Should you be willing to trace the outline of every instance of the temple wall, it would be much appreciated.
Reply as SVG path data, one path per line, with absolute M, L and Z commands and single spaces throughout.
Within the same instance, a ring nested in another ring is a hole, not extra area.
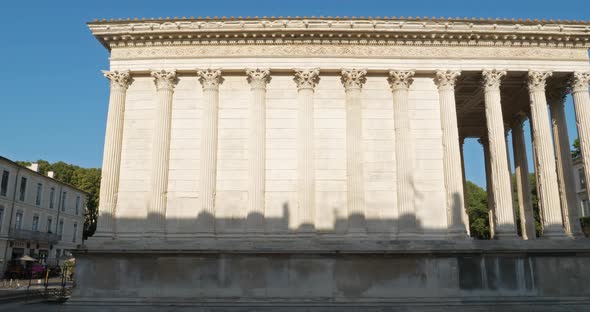
M 248 202 L 248 151 L 250 87 L 244 74 L 232 73 L 224 76 L 219 92 L 219 113 L 215 221 L 202 214 L 199 208 L 199 169 L 202 104 L 202 88 L 195 75 L 181 74 L 175 89 L 173 102 L 167 213 L 167 232 L 178 234 L 195 232 L 198 222 L 215 222 L 216 233 L 238 233 L 243 231 Z M 267 86 L 266 105 L 266 190 L 265 229 L 267 233 L 281 234 L 292 232 L 301 226 L 297 213 L 297 88 L 290 73 L 271 74 L 272 80 Z M 327 233 L 343 233 L 347 230 L 346 167 L 346 119 L 345 94 L 339 75 L 332 74 L 322 75 L 314 95 L 315 222 L 316 231 Z M 365 202 L 365 214 L 368 232 L 381 233 L 395 233 L 398 214 L 396 207 L 396 185 L 394 149 L 395 135 L 391 91 L 385 75 L 368 77 L 362 92 L 362 138 Z M 153 78 L 142 75 L 135 77 L 127 92 L 122 153 L 121 180 L 119 187 L 117 214 L 118 232 L 123 235 L 142 232 L 142 223 L 146 216 L 150 176 L 151 143 L 156 96 Z M 431 78 L 416 78 L 409 92 L 411 127 L 415 142 L 415 205 L 420 227 L 427 233 L 441 234 L 446 229 L 440 117 L 438 106 L 438 92 Z

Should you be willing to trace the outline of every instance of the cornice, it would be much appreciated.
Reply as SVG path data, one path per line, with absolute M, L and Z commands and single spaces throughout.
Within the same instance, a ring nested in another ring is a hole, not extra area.
M 522 20 L 444 19 L 394 18 L 270 18 L 226 18 L 200 19 L 182 18 L 178 19 L 99 21 L 88 23 L 91 32 L 108 49 L 123 47 L 202 45 L 279 44 L 316 44 L 395 45 L 504 46 L 579 48 L 590 48 L 590 22 Z

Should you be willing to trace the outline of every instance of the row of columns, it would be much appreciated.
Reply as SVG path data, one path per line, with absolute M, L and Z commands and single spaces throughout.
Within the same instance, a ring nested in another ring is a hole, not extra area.
M 552 72 L 528 71 L 528 88 L 530 103 L 530 119 L 532 131 L 533 155 L 543 234 L 547 238 L 560 238 L 568 236 L 574 237 L 581 236 L 581 230 L 578 218 L 578 209 L 564 108 L 566 89 L 565 84 L 548 91 L 545 86 Z M 485 95 L 485 110 L 487 126 L 487 135 L 480 139 L 484 152 L 488 190 L 488 199 L 490 219 L 490 231 L 493 238 L 512 237 L 516 235 L 512 202 L 512 188 L 510 184 L 510 171 L 508 170 L 509 160 L 502 156 L 506 150 L 506 144 L 503 137 L 504 133 L 499 93 L 500 81 L 507 73 L 503 71 L 483 71 Z M 523 123 L 527 116 L 520 112 L 511 123 L 515 168 L 516 185 L 521 226 L 523 239 L 535 239 L 535 225 L 528 176 L 528 168 L 524 137 Z M 574 99 L 578 129 L 581 134 L 590 120 L 590 111 L 588 89 L 590 73 L 575 73 L 570 83 Z M 590 142 L 580 136 L 581 145 L 589 146 Z M 548 103 L 551 111 L 551 127 L 548 122 L 549 116 L 547 109 Z M 590 157 L 583 157 L 586 162 Z
M 516 237 L 509 170 L 500 96 L 500 81 L 506 75 L 506 71 L 488 70 L 483 72 L 486 116 L 488 132 L 484 148 L 488 149 L 486 166 L 490 188 L 488 194 L 493 211 L 492 224 L 494 237 Z M 437 71 L 434 79 L 439 91 L 448 231 L 450 237 L 467 237 L 468 223 L 464 200 L 464 167 L 458 130 L 454 89 L 459 71 Z M 414 71 L 390 71 L 388 77 L 392 92 L 396 140 L 397 207 L 404 222 L 399 225 L 399 235 L 411 237 L 417 233 L 414 200 L 414 173 L 413 137 L 410 130 L 408 92 L 413 81 Z M 160 235 L 165 233 L 166 199 L 168 179 L 172 100 L 176 78 L 176 71 L 152 71 L 157 91 L 157 111 L 154 127 L 147 234 Z M 104 74 L 112 82 L 105 145 L 97 236 L 112 237 L 116 231 L 115 221 L 126 91 L 132 80 L 128 71 L 112 71 Z M 366 69 L 344 69 L 340 74 L 345 90 L 346 111 L 347 201 L 350 219 L 349 230 L 350 234 L 364 234 L 366 230 L 361 133 L 361 92 L 366 79 Z M 251 88 L 250 126 L 248 168 L 249 172 L 249 198 L 247 232 L 258 233 L 264 231 L 266 85 L 270 82 L 270 71 L 266 69 L 250 69 L 245 72 Z M 532 119 L 539 122 L 534 124 L 535 154 L 538 158 L 541 206 L 543 210 L 545 233 L 550 236 L 563 236 L 561 214 L 554 207 L 560 207 L 555 164 L 550 142 L 551 128 L 541 121 L 549 119 L 546 110 L 545 83 L 549 73 L 531 72 L 529 82 Z M 298 92 L 298 207 L 297 212 L 302 231 L 312 231 L 315 217 L 314 196 L 313 119 L 313 93 L 319 79 L 319 69 L 302 69 L 294 71 Z M 200 211 L 214 216 L 217 153 L 219 86 L 223 81 L 220 70 L 207 69 L 196 71 L 203 88 L 203 123 L 201 143 L 200 184 Z M 573 90 L 583 153 L 590 152 L 590 102 L 587 89 L 590 73 L 575 73 Z M 518 185 L 526 184 L 526 153 L 522 149 L 519 159 Z M 521 215 L 532 214 L 525 193 L 519 195 Z M 205 225 L 197 231 L 212 232 L 215 224 Z M 526 237 L 534 235 L 526 223 Z

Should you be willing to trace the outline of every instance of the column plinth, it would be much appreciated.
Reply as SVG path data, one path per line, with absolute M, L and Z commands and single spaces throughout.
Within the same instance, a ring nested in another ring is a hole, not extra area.
M 159 71 L 153 71 L 150 76 L 154 77 L 157 93 L 157 101 L 152 142 L 151 175 L 151 183 L 150 196 L 148 210 L 148 222 L 146 232 L 149 235 L 161 236 L 165 234 L 166 226 L 166 215 L 167 195 L 169 164 L 171 121 L 173 97 L 174 88 L 177 80 L 175 71 L 170 71 L 163 70 Z
M 319 69 L 296 69 L 294 80 L 297 86 L 298 94 L 298 120 L 297 141 L 298 153 L 297 157 L 298 167 L 297 173 L 298 177 L 298 209 L 297 213 L 298 223 L 298 231 L 304 233 L 309 233 L 315 231 L 315 175 L 314 152 L 314 105 L 313 101 L 314 89 L 319 81 Z
M 105 77 L 110 80 L 110 95 L 106 129 L 102 169 L 101 174 L 101 187 L 99 197 L 99 216 L 97 222 L 97 228 L 94 237 L 114 237 L 116 234 L 116 211 L 121 159 L 126 92 L 131 82 L 131 78 L 128 71 L 103 71 Z
M 360 69 L 343 69 L 341 73 L 341 81 L 344 85 L 346 96 L 346 147 L 347 189 L 348 227 L 348 233 L 354 235 L 364 235 L 366 232 L 365 207 L 363 164 L 362 137 L 361 93 L 362 87 L 366 81 L 366 70 Z
M 217 161 L 218 129 L 219 86 L 223 81 L 220 70 L 216 69 L 208 69 L 206 70 L 198 70 L 197 74 L 203 89 L 203 104 L 200 155 L 200 168 L 199 172 L 200 178 L 199 192 L 200 202 L 200 208 L 197 216 L 198 220 L 203 221 L 197 224 L 197 232 L 213 233 L 215 226 L 215 205 L 216 183 Z
M 415 209 L 414 176 L 414 142 L 410 127 L 409 103 L 408 102 L 409 89 L 413 81 L 414 71 L 390 71 L 388 79 L 392 92 L 395 135 L 395 150 L 396 168 L 398 216 L 398 236 L 402 238 L 406 237 L 411 238 L 417 236 L 418 232 Z
M 265 147 L 266 127 L 266 87 L 270 80 L 270 71 L 267 69 L 247 69 L 246 72 L 251 89 L 250 126 L 248 160 L 248 194 L 249 204 L 246 219 L 246 231 L 253 234 L 265 232 L 265 171 L 266 151 Z
M 492 197 L 494 210 L 494 238 L 517 238 L 512 201 L 512 197 L 511 184 L 506 153 L 506 143 L 504 137 L 505 133 L 504 129 L 500 91 L 500 83 L 502 78 L 506 75 L 506 71 L 490 70 L 483 71 L 484 83 L 485 108 L 488 139 L 489 143 L 489 153 L 491 180 L 493 195 Z
M 530 189 L 528 163 L 524 135 L 523 124 L 526 117 L 524 114 L 520 114 L 512 124 L 512 140 L 514 156 L 515 170 L 515 176 L 519 210 L 522 238 L 526 240 L 535 239 L 536 235 L 534 215 Z
M 551 76 L 550 72 L 529 71 L 528 78 L 528 87 L 530 99 L 531 115 L 531 122 L 533 130 L 534 143 L 533 147 L 537 158 L 537 173 L 539 189 L 539 198 L 541 202 L 543 230 L 543 237 L 547 238 L 560 237 L 565 237 L 563 227 L 560 202 L 554 151 L 551 139 L 551 131 L 548 123 L 549 117 L 547 110 L 547 103 L 545 91 L 546 79 Z
M 456 108 L 455 97 L 455 84 L 457 79 L 460 75 L 459 71 L 448 71 L 438 71 L 434 80 L 439 91 L 440 114 L 442 133 L 444 176 L 446 195 L 446 202 L 447 220 L 449 236 L 455 238 L 466 238 L 467 236 L 469 223 L 465 209 L 461 150 L 459 138 Z

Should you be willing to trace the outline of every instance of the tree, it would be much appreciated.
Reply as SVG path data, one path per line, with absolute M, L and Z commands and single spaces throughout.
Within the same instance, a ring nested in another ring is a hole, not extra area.
M 581 154 L 579 138 L 576 138 L 573 143 L 572 145 L 573 149 L 572 148 L 571 152 L 573 158 L 577 158 L 581 156 Z
M 59 181 L 73 186 L 89 193 L 87 201 L 87 208 L 85 212 L 85 219 L 83 236 L 84 240 L 93 235 L 96 229 L 96 224 L 98 212 L 98 204 L 100 188 L 101 172 L 101 168 L 84 168 L 74 165 L 66 163 L 62 161 L 51 163 L 45 160 L 38 160 L 35 162 L 39 164 L 39 173 L 46 174 L 50 171 L 54 172 L 54 178 Z M 30 166 L 32 162 L 22 161 L 16 161 L 20 166 Z
M 471 236 L 478 239 L 490 239 L 489 217 L 488 213 L 487 194 L 485 190 L 470 181 L 467 181 L 465 198 L 470 225 Z

